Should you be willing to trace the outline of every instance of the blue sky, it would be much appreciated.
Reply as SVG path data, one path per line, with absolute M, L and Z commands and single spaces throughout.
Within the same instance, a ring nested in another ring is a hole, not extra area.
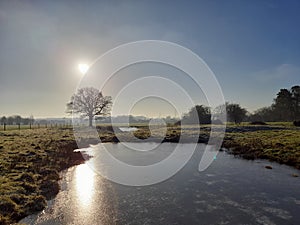
M 287 88 L 300 83 L 300 2 L 295 0 L 279 1 L 268 1 L 264 0 L 254 1 L 133 1 L 16 1 L 0 1 L 0 102 L 1 108 L 0 115 L 20 114 L 27 117 L 32 114 L 36 117 L 58 117 L 65 116 L 65 105 L 75 90 L 81 78 L 76 68 L 77 64 L 83 61 L 89 62 L 110 49 L 124 43 L 146 39 L 154 39 L 175 42 L 190 49 L 204 59 L 215 74 L 222 88 L 227 101 L 239 103 L 250 111 L 271 104 L 273 99 L 280 88 Z

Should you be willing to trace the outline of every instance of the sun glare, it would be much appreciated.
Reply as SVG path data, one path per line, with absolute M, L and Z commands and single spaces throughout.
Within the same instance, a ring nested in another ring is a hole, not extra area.
M 94 190 L 94 173 L 91 169 L 87 164 L 82 164 L 76 167 L 76 186 L 78 195 L 78 199 L 79 199 L 82 205 L 82 206 L 87 207 L 90 203 L 92 199 Z
M 84 74 L 82 75 L 86 74 L 87 70 L 88 72 L 89 66 L 88 64 L 80 63 L 79 65 L 78 63 L 78 68 L 81 74 Z

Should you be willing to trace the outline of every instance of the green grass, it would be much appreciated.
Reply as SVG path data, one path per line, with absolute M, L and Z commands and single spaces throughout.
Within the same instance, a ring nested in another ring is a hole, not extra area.
M 263 126 L 255 125 L 249 125 L 249 123 L 244 123 L 239 125 L 231 124 L 227 126 L 230 132 L 226 132 L 223 144 L 223 147 L 228 148 L 230 153 L 240 156 L 246 159 L 265 159 L 292 166 L 300 170 L 300 129 L 293 126 L 291 122 L 273 122 Z M 181 126 L 168 126 L 164 141 L 177 142 L 180 135 L 188 141 L 191 140 L 195 140 L 195 138 L 191 138 L 199 134 L 199 126 L 189 125 L 185 125 L 181 130 Z M 147 139 L 151 134 L 149 128 L 140 126 L 138 131 L 133 132 L 135 136 L 141 139 Z M 205 142 L 208 140 L 210 133 L 210 125 L 202 125 L 200 131 L 200 137 L 199 142 Z M 158 130 L 153 131 L 152 135 L 157 135 L 157 139 L 160 140 L 162 132 Z M 267 130 L 259 130 L 262 128 L 269 129 Z
M 268 125 L 273 126 L 277 126 L 290 127 L 294 127 L 293 122 L 267 122 Z
M 264 122 L 268 125 L 266 126 L 274 126 L 287 127 L 291 128 L 289 127 L 294 127 L 293 122 Z M 251 126 L 260 126 L 258 125 L 251 125 L 251 123 L 249 122 L 241 122 L 240 124 L 236 124 L 232 122 L 227 122 L 226 125 L 228 127 L 234 127 Z M 266 125 L 261 125 L 264 126 Z
M 248 159 L 253 159 L 258 158 L 267 159 L 292 166 L 300 170 L 300 130 L 290 129 L 292 130 L 286 129 L 288 130 L 278 130 L 258 131 L 239 133 L 227 133 L 223 145 L 231 150 L 233 154 L 241 156 Z
M 59 189 L 58 183 L 59 177 L 58 172 L 70 166 L 81 163 L 83 160 L 80 153 L 73 153 L 73 149 L 77 147 L 71 130 L 57 129 L 42 129 L 0 132 L 0 220 L 0 224 L 7 224 L 16 222 L 23 217 L 30 214 L 43 209 L 46 205 L 46 199 L 50 199 L 58 193 Z

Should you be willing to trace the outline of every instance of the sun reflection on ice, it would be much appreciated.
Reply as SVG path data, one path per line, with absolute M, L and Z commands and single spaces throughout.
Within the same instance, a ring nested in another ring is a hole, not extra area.
M 93 170 L 87 165 L 86 164 L 82 164 L 82 165 L 77 166 L 76 171 L 76 187 L 78 198 L 78 200 L 84 208 L 90 205 L 94 194 L 94 178 L 95 174 Z

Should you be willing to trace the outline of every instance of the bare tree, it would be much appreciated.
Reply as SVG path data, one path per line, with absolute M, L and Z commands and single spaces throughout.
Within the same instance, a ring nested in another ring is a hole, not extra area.
M 83 117 L 88 117 L 89 121 L 89 126 L 92 127 L 92 122 L 94 117 L 98 115 L 105 115 L 109 113 L 112 102 L 112 100 L 110 96 L 103 96 L 102 92 L 95 88 L 91 87 L 86 87 L 78 90 L 76 94 L 75 94 L 71 97 L 71 101 L 67 104 L 67 112 L 70 113 L 77 113 L 81 115 Z
M 20 125 L 22 120 L 22 117 L 20 115 L 16 115 L 14 116 L 13 117 L 13 118 L 15 122 L 16 125 Z
M 250 115 L 249 120 L 252 122 L 270 122 L 275 120 L 274 117 L 274 110 L 273 106 L 268 106 L 270 107 L 264 107 L 257 109 L 254 113 Z
M 6 124 L 7 120 L 7 119 L 4 115 L 2 118 L 1 116 L 0 122 L 1 120 L 1 125 L 2 125 Z
M 29 119 L 29 123 L 32 124 L 34 124 L 34 120 L 35 122 L 33 115 L 30 115 Z
M 212 122 L 217 123 L 218 123 L 218 121 L 222 123 L 225 123 L 227 120 L 227 116 L 226 105 L 228 105 L 228 103 L 226 103 L 221 105 L 220 105 L 214 108 L 212 112 L 212 116 L 214 121 Z

